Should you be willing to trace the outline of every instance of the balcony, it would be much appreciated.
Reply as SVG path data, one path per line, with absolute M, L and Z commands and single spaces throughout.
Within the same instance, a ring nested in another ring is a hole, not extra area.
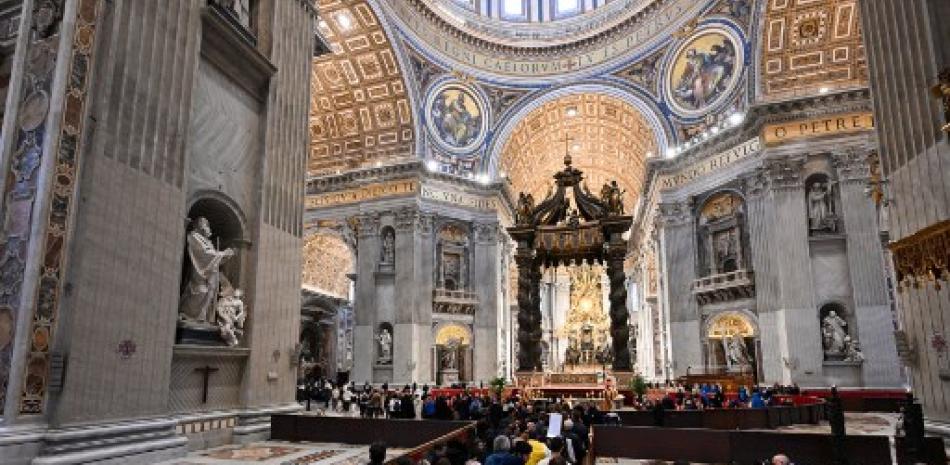
M 695 297 L 700 305 L 751 298 L 755 297 L 754 273 L 747 270 L 738 270 L 732 272 L 713 275 L 695 280 L 690 288 Z
M 250 11 L 239 11 L 240 5 L 232 0 L 208 0 L 208 8 L 226 22 L 231 29 L 252 46 L 256 47 L 257 43 L 257 37 Z
M 462 290 L 436 289 L 433 292 L 433 312 L 438 314 L 461 315 L 466 315 L 473 316 L 478 305 L 478 297 L 474 292 Z

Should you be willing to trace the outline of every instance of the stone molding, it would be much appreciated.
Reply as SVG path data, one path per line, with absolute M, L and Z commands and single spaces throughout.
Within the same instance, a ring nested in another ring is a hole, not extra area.
M 352 224 L 355 226 L 357 237 L 371 237 L 379 235 L 381 227 L 380 215 L 377 213 L 368 213 L 354 216 Z
M 481 223 L 475 222 L 473 226 L 475 238 L 475 243 L 481 245 L 494 245 L 499 243 L 503 237 L 500 233 L 500 229 L 498 223 Z
M 414 224 L 416 233 L 417 232 L 424 235 L 429 235 L 433 233 L 434 225 L 438 215 L 430 212 L 423 212 L 421 211 L 416 213 Z
M 396 232 L 401 233 L 411 232 L 415 230 L 416 221 L 417 221 L 418 212 L 415 208 L 405 207 L 395 212 L 395 224 L 394 224 Z
M 692 222 L 693 217 L 691 209 L 687 202 L 671 202 L 669 203 L 661 203 L 657 204 L 657 214 L 655 217 L 656 228 L 660 228 L 680 226 L 686 225 Z
M 781 190 L 804 189 L 804 180 L 802 174 L 805 161 L 803 157 L 798 156 L 796 157 L 775 158 L 764 160 L 762 168 L 764 175 L 773 191 Z
M 837 172 L 839 181 L 849 183 L 865 183 L 869 181 L 871 175 L 869 158 L 870 150 L 866 151 L 862 151 L 855 149 L 850 149 L 843 152 L 833 154 L 832 163 Z

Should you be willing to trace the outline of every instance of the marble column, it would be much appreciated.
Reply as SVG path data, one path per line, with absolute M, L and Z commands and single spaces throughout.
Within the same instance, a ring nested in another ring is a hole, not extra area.
M 474 336 L 473 346 L 478 348 L 473 352 L 474 364 L 473 381 L 487 383 L 497 375 L 496 364 L 498 360 L 497 343 L 498 323 L 498 313 L 502 311 L 499 305 L 498 292 L 500 269 L 500 233 L 498 223 L 474 223 L 475 238 L 472 265 L 473 270 L 471 284 L 479 302 L 474 318 Z
M 662 290 L 662 310 L 668 330 L 668 339 L 673 346 L 668 348 L 672 356 L 672 377 L 685 375 L 688 367 L 698 368 L 703 365 L 701 345 L 701 334 L 697 303 L 690 291 L 692 283 L 696 278 L 696 254 L 695 225 L 691 211 L 691 206 L 684 202 L 663 203 L 658 206 L 658 235 L 663 277 L 666 284 Z
M 763 331 L 763 344 L 772 344 L 773 331 L 777 332 L 783 360 L 787 360 L 790 378 L 781 381 L 810 385 L 822 385 L 825 381 L 823 374 L 823 355 L 817 306 L 815 295 L 808 231 L 806 198 L 802 176 L 804 157 L 766 159 L 764 163 L 765 174 L 768 178 L 772 205 L 769 259 L 774 260 L 778 291 L 775 310 L 759 321 Z M 781 244 L 781 250 L 775 250 L 776 244 Z
M 883 254 L 877 208 L 865 191 L 870 175 L 867 151 L 851 151 L 835 156 L 833 163 L 838 172 L 839 188 L 847 247 L 846 247 L 852 286 L 856 328 L 851 328 L 852 336 L 860 343 L 865 359 L 862 366 L 863 385 L 868 386 L 899 386 L 902 382 L 901 369 L 897 354 L 893 323 L 884 273 Z
M 376 350 L 375 329 L 377 320 L 376 289 L 375 271 L 380 251 L 379 231 L 380 227 L 380 219 L 378 214 L 364 214 L 356 217 L 357 233 L 358 237 L 357 246 L 356 272 L 357 276 L 355 288 L 354 315 L 355 319 L 354 336 L 353 372 L 351 379 L 356 382 L 372 381 Z

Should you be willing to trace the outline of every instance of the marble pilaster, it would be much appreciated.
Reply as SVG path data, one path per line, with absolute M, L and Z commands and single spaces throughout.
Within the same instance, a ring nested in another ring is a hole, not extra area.
M 786 157 L 765 160 L 763 166 L 769 181 L 772 213 L 772 229 L 769 259 L 781 264 L 774 272 L 778 285 L 775 313 L 759 323 L 768 328 L 762 333 L 771 332 L 773 325 L 777 329 L 779 344 L 783 347 L 781 360 L 789 371 L 789 381 L 805 384 L 823 384 L 823 354 L 820 336 L 820 326 L 815 299 L 814 284 L 809 247 L 804 185 L 802 177 L 803 159 Z M 763 345 L 768 336 L 763 333 Z
M 860 342 L 865 358 L 862 367 L 863 383 L 867 386 L 899 386 L 902 382 L 894 335 L 894 329 L 886 286 L 883 263 L 883 254 L 877 208 L 865 191 L 870 174 L 867 153 L 852 151 L 835 156 L 834 163 L 838 175 L 848 259 L 853 292 L 854 314 L 857 327 L 851 329 L 858 332 L 853 337 Z
M 475 313 L 473 343 L 478 349 L 473 352 L 474 364 L 473 381 L 490 381 L 497 373 L 496 365 L 498 357 L 498 348 L 495 342 L 498 329 L 498 312 L 500 312 L 497 285 L 499 276 L 500 250 L 498 225 L 494 223 L 474 223 L 474 252 L 472 258 L 472 288 L 478 298 L 479 304 Z
M 659 204 L 657 228 L 664 281 L 666 285 L 662 290 L 663 298 L 661 299 L 669 340 L 676 341 L 689 341 L 698 340 L 701 336 L 697 302 L 689 290 L 696 275 L 696 252 L 695 225 L 689 204 L 682 202 Z M 703 363 L 700 344 L 680 344 L 673 350 L 671 359 L 673 376 L 685 375 L 688 367 L 701 367 Z
M 355 288 L 354 315 L 355 319 L 354 336 L 354 361 L 352 379 L 357 382 L 372 381 L 375 349 L 376 345 L 375 336 L 375 327 L 377 322 L 376 309 L 376 299 L 377 295 L 375 275 L 377 262 L 380 252 L 380 242 L 379 238 L 380 218 L 375 214 L 364 214 L 356 217 L 357 233 L 357 249 L 356 272 L 357 276 Z

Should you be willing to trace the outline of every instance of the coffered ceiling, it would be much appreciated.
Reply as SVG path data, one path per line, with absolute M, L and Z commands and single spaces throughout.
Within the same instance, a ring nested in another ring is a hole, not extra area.
M 574 166 L 584 172 L 586 181 L 591 191 L 597 194 L 604 183 L 615 179 L 626 192 L 624 199 L 628 213 L 636 201 L 644 181 L 646 157 L 657 153 L 657 140 L 647 120 L 636 108 L 614 97 L 598 94 L 580 94 L 562 97 L 547 103 L 534 110 L 520 122 L 504 145 L 500 167 L 509 177 L 515 191 L 532 193 L 537 202 L 541 200 L 553 184 L 552 176 L 564 167 L 563 162 L 566 150 L 570 150 Z
M 310 175 L 319 175 L 412 157 L 413 137 L 413 120 L 408 94 L 396 54 L 376 15 L 365 0 L 317 0 L 320 19 L 318 25 L 319 31 L 329 43 L 332 52 L 314 60 L 312 69 L 311 114 L 310 122 L 311 148 L 308 170 Z
M 320 232 L 310 234 L 305 238 L 303 250 L 302 284 L 313 290 L 319 290 L 336 297 L 347 298 L 349 289 L 350 279 L 345 275 L 354 272 L 354 260 L 353 255 L 346 243 L 338 235 Z
M 767 0 L 767 8 L 763 26 L 761 69 L 762 78 L 760 91 L 764 100 L 771 101 L 810 96 L 839 89 L 868 86 L 866 54 L 863 46 L 857 0 Z

